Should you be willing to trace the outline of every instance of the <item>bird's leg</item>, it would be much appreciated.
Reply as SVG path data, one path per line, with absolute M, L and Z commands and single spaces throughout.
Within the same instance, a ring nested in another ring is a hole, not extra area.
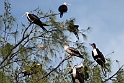
M 71 53 L 69 57 L 72 58 L 72 54 Z
M 33 21 L 32 19 L 30 23 L 32 24 L 35 20 L 34 18 Z
M 102 66 L 102 71 L 104 76 L 106 77 L 106 72 L 104 68 Z
M 30 22 L 33 23 L 35 21 L 33 20 Z
M 35 20 L 30 20 L 30 26 L 34 21 Z
M 106 77 L 106 72 L 107 74 L 106 69 L 106 67 L 104 62 L 99 58 L 96 59 L 101 61 L 101 65 L 102 71 L 104 76 Z

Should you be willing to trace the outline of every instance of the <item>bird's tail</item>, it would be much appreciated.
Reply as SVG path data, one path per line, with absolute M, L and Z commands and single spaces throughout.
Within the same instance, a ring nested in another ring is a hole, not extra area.
M 84 59 L 84 56 L 83 55 L 79 55 L 80 58 Z
M 46 32 L 48 32 L 41 23 L 39 26 Z
M 44 23 L 41 24 L 44 26 L 51 26 Z

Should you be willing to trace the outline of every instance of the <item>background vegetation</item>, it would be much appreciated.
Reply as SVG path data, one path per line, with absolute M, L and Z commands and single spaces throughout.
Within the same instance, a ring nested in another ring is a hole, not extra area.
M 91 26 L 86 29 L 79 30 L 78 28 L 74 27 L 75 22 L 75 18 L 72 18 L 68 19 L 64 22 L 56 21 L 56 15 L 58 15 L 51 10 L 50 11 L 45 13 L 41 11 L 43 10 L 39 8 L 37 8 L 29 12 L 35 13 L 38 17 L 41 17 L 45 23 L 51 25 L 46 27 L 48 31 L 48 33 L 44 32 L 39 26 L 33 24 L 31 25 L 25 25 L 25 23 L 18 24 L 16 17 L 11 14 L 11 3 L 10 3 L 6 0 L 5 0 L 4 4 L 5 12 L 2 12 L 4 13 L 0 15 L 0 83 L 72 83 L 71 77 L 69 73 L 70 68 L 76 59 L 80 59 L 75 57 L 71 58 L 67 58 L 68 55 L 64 52 L 63 46 L 62 42 L 66 41 L 70 43 L 73 47 L 78 48 L 85 58 L 84 62 L 84 65 L 88 67 L 87 72 L 88 72 L 90 77 L 88 79 L 84 79 L 86 83 L 106 83 L 110 82 L 117 83 L 124 83 L 124 74 L 123 65 L 119 67 L 117 72 L 113 74 L 111 74 L 111 63 L 112 63 L 110 58 L 106 58 L 107 64 L 106 62 L 106 66 L 110 69 L 106 71 L 106 78 L 104 75 L 102 71 L 100 66 L 96 65 L 93 60 L 91 60 L 89 56 L 91 56 L 87 51 L 87 46 L 86 48 L 85 43 L 87 39 L 87 32 L 91 30 Z M 70 37 L 74 37 L 72 36 L 76 36 L 77 40 L 78 41 L 74 42 L 70 39 Z M 83 38 L 84 40 L 83 42 L 79 42 L 80 38 Z M 87 71 L 83 71 L 84 74 Z M 37 63 L 39 64 L 41 65 L 37 65 Z

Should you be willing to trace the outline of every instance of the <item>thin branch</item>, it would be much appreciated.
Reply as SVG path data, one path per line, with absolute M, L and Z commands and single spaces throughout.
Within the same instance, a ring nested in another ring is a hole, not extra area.
M 27 38 L 30 36 L 28 34 L 27 36 L 21 39 L 11 50 L 6 56 L 0 64 L 1 66 L 9 56 L 11 57 L 10 54 L 12 53 L 13 49 L 14 49 L 19 45 Z M 31 25 L 27 26 L 30 27 L 30 26 Z M 1 67 L 0 68 L 1 70 Z
M 67 57 L 61 61 L 58 65 L 59 66 L 57 66 L 44 76 L 40 79 L 43 79 L 49 75 L 59 67 L 62 63 L 70 58 L 71 57 Z
M 103 81 L 104 83 L 111 79 L 116 75 L 117 75 L 124 65 L 122 65 L 118 70 L 117 72 L 107 79 L 106 79 Z
M 23 34 L 23 37 L 21 38 L 24 38 L 24 36 L 27 30 L 31 25 L 32 23 L 29 24 L 29 25 L 25 30 Z

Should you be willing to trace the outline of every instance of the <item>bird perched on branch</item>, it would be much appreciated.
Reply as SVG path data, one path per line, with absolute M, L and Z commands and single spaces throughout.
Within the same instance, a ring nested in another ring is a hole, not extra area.
M 64 44 L 64 48 L 67 53 L 70 54 L 70 57 L 75 56 L 79 57 L 84 59 L 83 55 L 79 54 L 81 53 L 75 48 L 71 47 L 70 48 L 67 42 L 62 43 Z
M 25 12 L 25 14 L 21 17 L 26 16 L 27 16 L 27 20 L 28 19 L 30 23 L 33 23 L 40 26 L 43 30 L 47 32 L 47 30 L 43 27 L 46 26 L 50 26 L 46 24 L 45 24 L 39 20 L 41 19 L 39 18 L 35 15 L 33 14 L 28 13 L 30 12 Z
M 83 69 L 83 64 L 82 64 L 78 66 L 74 66 L 69 73 L 71 73 L 71 75 L 73 83 L 80 83 L 84 83 L 84 76 L 80 71 L 82 67 Z M 77 82 L 77 81 L 78 81 L 79 82 Z
M 66 7 L 71 5 L 72 4 L 67 4 L 65 1 L 62 6 L 61 4 L 58 9 L 58 10 L 60 13 L 60 18 L 62 18 L 63 14 L 63 13 L 67 12 L 68 8 Z
M 96 44 L 95 43 L 91 43 L 93 44 L 89 44 L 91 45 L 93 49 L 92 52 L 92 56 L 97 63 L 103 67 L 105 67 L 105 59 L 102 53 L 102 51 L 101 53 L 97 47 L 96 49 Z

